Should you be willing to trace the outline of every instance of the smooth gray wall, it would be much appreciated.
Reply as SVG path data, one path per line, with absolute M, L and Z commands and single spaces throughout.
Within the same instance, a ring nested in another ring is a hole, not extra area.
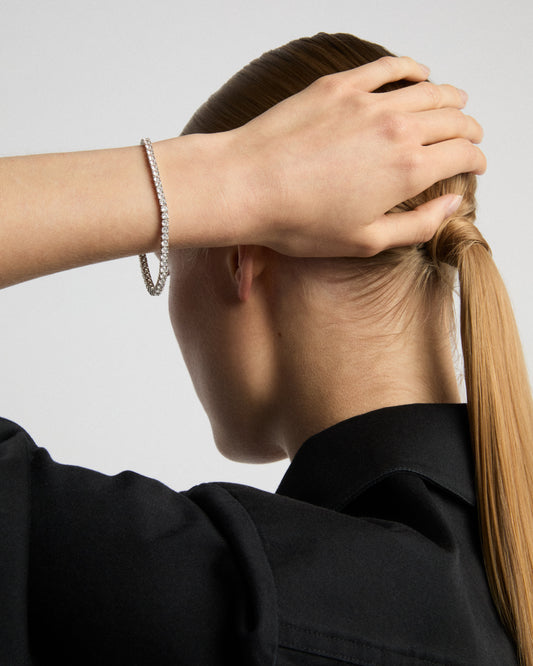
M 465 88 L 471 97 L 465 111 L 475 116 L 486 129 L 482 148 L 488 159 L 488 171 L 478 181 L 478 224 L 491 246 L 512 298 L 530 372 L 533 368 L 531 251 L 533 239 L 530 199 L 533 134 L 530 44 L 533 31 L 533 6 L 530 0 L 491 2 L 452 0 L 446 2 L 375 0 L 371 2 L 298 0 L 184 2 L 121 0 L 27 2 L 4 0 L 0 8 L 1 98 L 0 113 L 1 153 L 7 155 L 103 148 L 137 144 L 143 135 L 156 140 L 178 134 L 196 108 L 237 70 L 265 51 L 295 38 L 320 32 L 348 32 L 382 44 L 398 55 L 409 55 L 432 67 L 431 80 Z M 203 481 L 230 480 L 274 491 L 289 461 L 263 465 L 236 464 L 220 456 L 213 443 L 209 423 L 195 395 L 168 322 L 166 296 L 152 299 L 145 290 L 136 256 L 50 276 L 1 291 L 0 414 L 20 423 L 57 461 L 89 467 L 112 475 L 126 468 L 158 479 L 180 491 Z

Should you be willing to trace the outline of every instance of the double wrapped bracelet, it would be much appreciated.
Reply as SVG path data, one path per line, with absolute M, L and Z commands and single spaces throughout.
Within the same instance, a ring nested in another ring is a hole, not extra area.
M 168 234 L 168 209 L 162 186 L 158 168 L 155 158 L 151 140 L 148 138 L 142 138 L 141 143 L 145 147 L 160 208 L 161 216 L 161 252 L 159 270 L 157 281 L 155 285 L 152 280 L 146 254 L 139 254 L 141 269 L 146 287 L 150 295 L 160 295 L 163 289 L 169 273 L 168 264 L 169 245 Z

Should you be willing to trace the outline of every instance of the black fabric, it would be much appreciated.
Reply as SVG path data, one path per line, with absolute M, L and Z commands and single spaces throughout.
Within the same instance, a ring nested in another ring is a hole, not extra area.
M 362 666 L 463 665 L 504 666 L 517 663 L 514 647 L 501 625 L 488 588 L 479 544 L 474 477 L 467 413 L 465 404 L 413 404 L 385 408 L 347 419 L 303 442 L 274 494 L 233 482 L 206 483 L 178 493 L 157 481 L 130 471 L 111 476 L 81 467 L 56 463 L 20 426 L 0 418 L 0 666 L 75 664 L 285 666 L 335 666 L 348 663 Z

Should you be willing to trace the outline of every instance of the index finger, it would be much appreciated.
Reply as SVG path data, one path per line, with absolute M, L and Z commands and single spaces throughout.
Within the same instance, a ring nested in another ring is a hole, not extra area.
M 333 77 L 344 77 L 347 81 L 351 81 L 356 88 L 367 92 L 371 92 L 376 89 L 387 83 L 404 79 L 415 81 L 422 81 L 426 80 L 429 74 L 427 68 L 408 56 L 384 56 L 370 63 L 351 69 L 329 75 Z

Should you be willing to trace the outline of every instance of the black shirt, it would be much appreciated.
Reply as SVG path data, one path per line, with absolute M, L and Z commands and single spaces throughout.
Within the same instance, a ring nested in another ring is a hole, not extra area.
M 464 404 L 413 404 L 380 409 L 342 421 L 305 441 L 291 462 L 275 494 L 232 482 L 204 483 L 179 493 L 155 480 L 130 471 L 111 476 L 85 468 L 57 463 L 16 424 L 0 418 L 0 666 L 35 664 L 149 665 L 338 666 L 349 663 L 363 666 L 516 665 L 514 646 L 504 631 L 489 592 L 480 548 L 467 410 Z

